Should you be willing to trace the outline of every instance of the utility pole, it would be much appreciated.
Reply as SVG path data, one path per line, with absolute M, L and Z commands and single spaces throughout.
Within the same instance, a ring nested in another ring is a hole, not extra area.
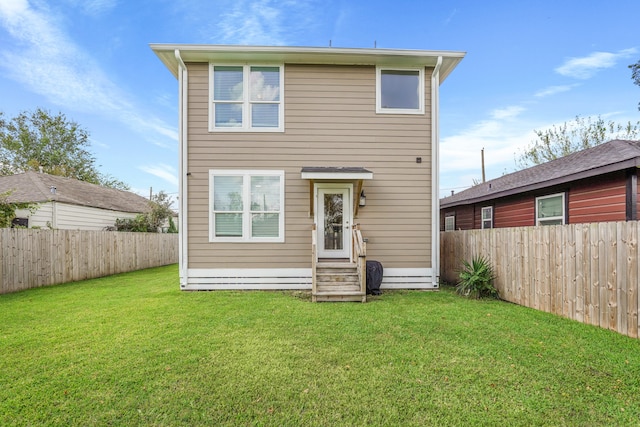
M 484 146 L 481 150 L 481 160 L 482 178 L 482 183 L 484 183 L 486 181 L 485 172 L 484 151 Z

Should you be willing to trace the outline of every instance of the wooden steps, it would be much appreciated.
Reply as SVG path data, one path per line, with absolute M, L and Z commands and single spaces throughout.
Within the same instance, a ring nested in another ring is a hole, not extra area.
M 332 301 L 351 301 L 366 302 L 366 293 L 361 290 L 356 264 L 348 262 L 322 262 L 316 264 L 316 289 L 312 296 L 313 302 Z

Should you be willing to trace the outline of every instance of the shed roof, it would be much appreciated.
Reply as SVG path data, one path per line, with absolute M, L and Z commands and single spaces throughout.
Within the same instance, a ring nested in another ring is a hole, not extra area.
M 577 180 L 596 176 L 633 167 L 640 167 L 640 141 L 618 140 L 613 140 L 554 160 L 490 180 L 453 195 L 440 199 L 440 208 L 448 208 L 454 206 L 471 204 L 544 188 Z
M 34 172 L 25 172 L 13 175 L 0 177 L 0 193 L 12 191 L 8 199 L 10 202 L 23 203 L 45 203 L 51 201 L 56 201 L 80 206 L 84 206 L 124 212 L 141 213 L 149 209 L 149 200 L 134 193 L 101 186 L 70 178 Z M 50 189 L 55 187 L 55 195 Z

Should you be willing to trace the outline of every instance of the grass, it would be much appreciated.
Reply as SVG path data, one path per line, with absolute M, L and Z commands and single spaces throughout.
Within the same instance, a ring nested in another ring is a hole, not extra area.
M 179 292 L 175 265 L 98 279 L 0 296 L 0 425 L 439 425 L 637 425 L 640 421 L 640 341 L 611 332 L 503 302 L 463 299 L 447 288 L 439 292 L 389 291 L 367 303 L 312 303 L 305 292 Z

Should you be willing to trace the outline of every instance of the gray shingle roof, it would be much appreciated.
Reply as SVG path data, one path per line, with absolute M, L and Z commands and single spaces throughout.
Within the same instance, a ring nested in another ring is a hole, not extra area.
M 149 206 L 149 201 L 145 198 L 131 192 L 104 187 L 70 178 L 34 172 L 27 172 L 8 176 L 0 176 L 0 194 L 9 190 L 13 191 L 7 200 L 11 202 L 30 203 L 43 203 L 51 200 L 75 205 L 91 207 L 117 211 L 137 213 L 145 212 Z M 51 186 L 56 188 L 55 195 L 51 191 Z
M 548 187 L 576 180 L 595 176 L 632 167 L 640 167 L 640 141 L 614 140 L 577 152 L 555 160 L 496 178 L 440 200 L 440 206 L 444 208 L 475 203 Z

